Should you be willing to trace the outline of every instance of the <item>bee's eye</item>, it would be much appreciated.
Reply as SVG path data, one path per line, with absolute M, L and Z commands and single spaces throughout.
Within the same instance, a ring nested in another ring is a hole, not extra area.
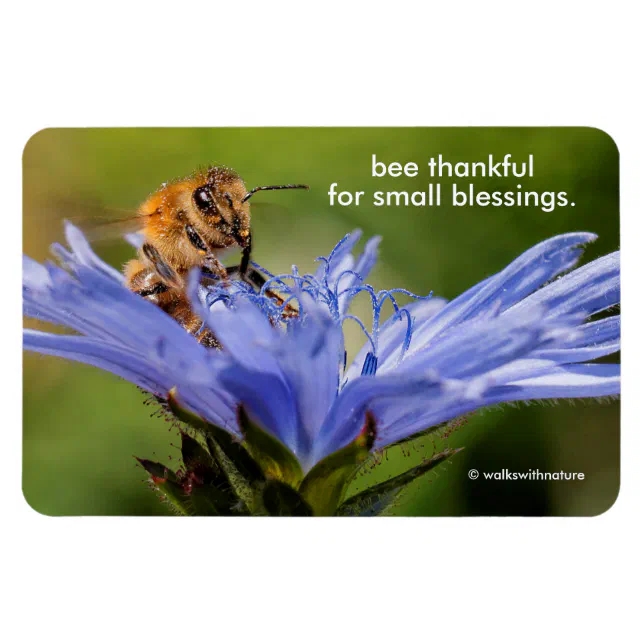
M 199 187 L 193 194 L 193 198 L 196 205 L 202 212 L 208 212 L 209 214 L 213 214 L 213 211 L 216 210 L 214 201 L 211 194 L 209 189 L 206 187 Z

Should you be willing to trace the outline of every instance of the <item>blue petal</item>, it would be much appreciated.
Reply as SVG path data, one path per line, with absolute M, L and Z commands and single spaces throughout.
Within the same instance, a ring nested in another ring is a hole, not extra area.
M 267 318 L 258 307 L 246 300 L 239 299 L 235 305 L 235 309 L 228 309 L 221 303 L 212 307 L 207 319 L 207 324 L 211 328 L 226 351 L 239 363 L 246 368 L 256 371 L 261 369 L 273 373 L 279 372 L 279 366 L 273 352 L 276 345 L 280 343 L 280 332 L 273 328 Z
M 315 273 L 315 279 L 322 283 L 326 277 L 329 285 L 334 284 L 342 273 L 346 270 L 352 269 L 354 265 L 354 259 L 351 253 L 352 249 L 359 240 L 362 234 L 361 230 L 355 230 L 344 238 L 333 250 L 328 259 L 320 264 Z
M 50 267 L 47 281 L 35 282 L 31 280 L 26 281 L 24 300 L 29 312 L 59 324 L 63 324 L 80 332 L 117 344 L 132 346 L 141 353 L 149 350 L 162 340 L 167 343 L 169 353 L 184 354 L 187 350 L 205 359 L 206 351 L 172 318 L 153 304 L 133 293 L 103 272 L 79 263 L 75 268 L 76 278 L 55 267 Z
M 169 383 L 166 376 L 160 371 L 153 368 L 150 362 L 129 353 L 124 349 L 107 345 L 98 341 L 78 336 L 59 335 L 28 329 L 24 329 L 23 348 L 27 350 L 34 351 L 49 355 L 57 356 L 92 365 L 111 372 L 133 383 L 150 392 L 165 395 L 175 383 Z
M 358 435 L 364 423 L 366 411 L 374 409 L 377 400 L 382 405 L 397 407 L 406 396 L 422 396 L 426 401 L 440 392 L 440 383 L 435 379 L 428 377 L 423 378 L 419 377 L 410 378 L 394 374 L 386 376 L 358 378 L 346 385 L 329 411 L 319 432 L 318 439 L 313 449 L 312 458 L 314 462 L 346 445 Z M 386 426 L 379 425 L 378 431 L 386 430 Z
M 539 376 L 516 381 L 503 385 L 485 388 L 483 381 L 468 384 L 452 382 L 439 395 L 430 400 L 424 396 L 410 396 L 399 401 L 394 405 L 376 399 L 373 405 L 373 412 L 386 430 L 381 435 L 382 446 L 484 407 L 508 402 L 546 399 L 600 397 L 617 395 L 620 391 L 620 366 L 611 364 L 579 364 L 554 367 Z
M 377 236 L 368 240 L 351 273 L 345 274 L 342 278 L 338 280 L 335 287 L 339 295 L 338 299 L 338 303 L 340 315 L 344 315 L 348 309 L 354 296 L 351 293 L 343 292 L 356 287 L 365 281 L 377 261 L 378 255 L 378 248 L 381 241 L 381 237 Z
M 482 402 L 480 391 L 469 392 L 467 383 L 455 381 L 439 381 L 439 384 L 419 393 L 412 391 L 409 395 L 397 398 L 395 402 L 384 399 L 375 398 L 370 409 L 377 419 L 380 430 L 376 443 L 377 447 L 381 447 L 444 422 L 466 412 L 453 413 L 466 403 L 474 409 L 486 404 Z
M 27 256 L 23 255 L 23 288 L 36 289 L 44 288 L 50 284 L 50 280 L 48 272 L 44 266 Z
M 282 375 L 251 370 L 240 363 L 234 363 L 228 367 L 223 369 L 220 374 L 222 385 L 229 391 L 236 401 L 243 403 L 250 416 L 266 430 L 282 441 L 286 445 L 299 457 L 298 451 L 300 440 L 300 434 L 298 424 L 298 411 L 292 390 Z
M 207 374 L 195 370 L 195 365 L 186 355 L 186 360 L 181 364 L 169 364 L 160 356 L 154 360 L 137 355 L 126 348 L 115 346 L 85 337 L 53 334 L 27 329 L 24 332 L 24 349 L 88 364 L 110 372 L 135 384 L 148 392 L 165 398 L 170 389 L 177 387 L 181 395 L 182 402 L 193 411 L 212 422 L 235 431 L 235 401 L 223 390 L 214 370 Z
M 620 346 L 619 335 L 620 331 L 619 316 L 615 316 L 576 327 L 572 332 L 568 331 L 564 336 L 556 337 L 547 345 L 532 352 L 527 356 L 509 363 L 496 369 L 490 370 L 486 376 L 490 382 L 499 385 L 515 380 L 534 377 L 550 372 L 553 368 L 561 365 L 592 360 L 612 354 L 619 350 Z
M 121 273 L 104 262 L 95 254 L 86 238 L 79 229 L 69 222 L 65 222 L 65 235 L 76 260 L 81 264 L 96 270 L 115 281 L 122 283 L 124 278 Z
M 620 394 L 620 380 L 621 366 L 617 364 L 576 364 L 556 367 L 547 372 L 534 377 L 514 381 L 500 387 L 492 387 L 486 392 L 485 397 L 487 404 L 523 400 L 612 396 Z
M 562 272 L 574 266 L 582 252 L 577 246 L 596 240 L 596 235 L 589 233 L 571 233 L 552 238 L 537 245 L 521 255 L 502 271 L 469 290 L 451 302 L 429 321 L 419 325 L 415 330 L 414 347 L 409 350 L 411 354 L 418 346 L 423 346 L 440 333 L 480 314 L 491 306 L 496 305 L 503 311 L 531 293 L 540 286 Z
M 302 299 L 306 306 L 306 316 L 292 322 L 285 334 L 271 328 L 263 315 L 257 317 L 258 309 L 251 304 L 240 306 L 234 311 L 222 311 L 212 317 L 215 331 L 235 365 L 223 371 L 221 376 L 226 386 L 262 425 L 286 444 L 300 457 L 305 457 L 330 406 L 337 395 L 340 357 L 343 351 L 343 340 L 340 328 L 333 323 L 328 311 L 303 294 Z M 271 334 L 262 341 L 256 341 L 254 333 L 258 326 L 260 337 L 265 330 Z
M 143 246 L 145 240 L 145 236 L 141 233 L 128 233 L 124 235 L 124 239 L 132 246 L 137 249 Z
M 404 373 L 418 373 L 431 369 L 438 373 L 442 378 L 461 379 L 472 378 L 498 368 L 507 363 L 514 361 L 543 346 L 550 346 L 554 333 L 562 337 L 568 337 L 573 329 L 572 323 L 556 326 L 544 320 L 544 311 L 538 308 L 527 311 L 524 315 L 500 316 L 493 320 L 477 319 L 464 323 L 456 330 L 438 338 L 424 349 L 418 351 L 402 363 L 398 371 Z
M 344 353 L 344 342 L 341 329 L 334 322 L 326 309 L 304 299 L 307 313 L 305 319 L 289 327 L 289 332 L 286 345 L 279 353 L 280 364 L 296 402 L 298 416 L 299 438 L 297 452 L 303 453 L 309 450 L 329 409 L 337 396 L 339 383 L 340 363 Z
M 620 299 L 620 253 L 618 251 L 594 261 L 581 267 L 550 284 L 518 303 L 514 308 L 520 310 L 536 305 L 545 307 L 549 318 L 577 313 L 582 313 L 587 317 L 616 305 Z
M 616 315 L 607 318 L 587 323 L 576 328 L 574 336 L 569 340 L 562 340 L 552 347 L 543 349 L 535 352 L 532 357 L 539 359 L 551 360 L 559 364 L 565 363 L 584 362 L 609 355 L 620 350 L 621 315 Z

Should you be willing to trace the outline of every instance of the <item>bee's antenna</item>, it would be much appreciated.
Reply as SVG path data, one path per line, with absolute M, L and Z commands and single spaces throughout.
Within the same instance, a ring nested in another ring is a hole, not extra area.
M 308 185 L 298 184 L 290 184 L 286 185 L 264 186 L 257 187 L 253 189 L 244 196 L 241 203 L 248 201 L 253 194 L 259 191 L 270 190 L 293 189 L 304 189 L 308 190 L 310 189 Z

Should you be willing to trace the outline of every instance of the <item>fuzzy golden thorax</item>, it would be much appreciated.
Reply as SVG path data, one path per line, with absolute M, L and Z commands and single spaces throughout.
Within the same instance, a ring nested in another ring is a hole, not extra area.
M 196 172 L 186 178 L 164 184 L 141 205 L 138 212 L 145 222 L 143 232 L 147 243 L 155 248 L 162 261 L 179 274 L 183 275 L 192 268 L 202 265 L 204 257 L 208 254 L 215 256 L 223 251 L 236 245 L 243 248 L 248 244 L 250 233 L 250 208 L 248 203 L 242 201 L 247 192 L 244 182 L 234 171 L 224 167 L 211 167 Z

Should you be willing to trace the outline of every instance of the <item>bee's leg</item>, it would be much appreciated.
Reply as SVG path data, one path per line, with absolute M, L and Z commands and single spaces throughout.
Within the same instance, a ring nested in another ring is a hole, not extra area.
M 225 269 L 228 275 L 231 276 L 239 274 L 240 275 L 240 279 L 253 286 L 261 289 L 261 287 L 265 284 L 267 280 L 260 272 L 253 268 L 247 268 L 245 273 L 242 272 L 242 264 L 234 266 L 226 267 Z
M 215 335 L 208 328 L 204 328 L 204 330 L 199 333 L 195 336 L 199 343 L 206 347 L 211 348 L 221 349 L 222 347 L 221 343 L 217 339 Z
M 150 244 L 147 243 L 142 246 L 141 251 L 145 259 L 147 259 L 154 270 L 158 275 L 161 281 L 170 287 L 175 288 L 180 288 L 182 284 L 181 280 L 177 273 L 164 261 L 156 248 Z
M 202 266 L 204 271 L 219 279 L 224 280 L 228 277 L 226 270 L 222 263 L 214 256 L 212 252 L 196 230 L 191 224 L 186 224 L 185 229 L 187 237 L 192 246 L 203 256 Z
M 228 275 L 240 274 L 241 278 L 247 283 L 260 290 L 266 283 L 266 278 L 258 271 L 252 267 L 247 269 L 245 275 L 241 272 L 241 264 L 237 266 L 225 267 Z M 283 318 L 292 317 L 297 317 L 298 313 L 297 309 L 287 302 L 282 314 Z M 266 289 L 265 294 L 275 301 L 280 306 L 285 305 L 285 300 L 277 293 L 271 289 Z
M 159 295 L 167 292 L 169 288 L 160 278 L 156 271 L 134 258 L 126 265 L 125 270 L 126 284 L 130 290 L 143 297 L 152 301 L 156 304 L 159 304 Z
M 221 348 L 221 345 L 208 327 L 204 325 L 202 319 L 194 313 L 187 298 L 182 294 L 177 294 L 172 303 L 167 306 L 162 308 L 178 322 L 189 333 L 195 337 L 200 344 L 210 348 Z
M 241 261 L 239 267 L 239 272 L 242 278 L 245 279 L 249 271 L 250 262 L 252 247 L 252 235 L 249 229 L 246 245 L 242 251 L 242 256 Z
M 249 231 L 246 244 L 243 249 L 241 261 L 239 265 L 225 268 L 227 275 L 239 274 L 241 279 L 255 288 L 261 289 L 265 284 L 267 280 L 260 272 L 250 266 L 250 262 L 252 247 L 252 237 Z M 298 317 L 298 311 L 289 304 L 285 305 L 282 315 L 284 317 Z M 285 301 L 282 297 L 269 288 L 264 292 L 281 306 L 285 304 Z
M 203 272 L 227 284 L 227 281 L 229 276 L 225 267 L 220 260 L 210 254 L 209 256 L 204 257 L 204 262 L 202 268 Z

